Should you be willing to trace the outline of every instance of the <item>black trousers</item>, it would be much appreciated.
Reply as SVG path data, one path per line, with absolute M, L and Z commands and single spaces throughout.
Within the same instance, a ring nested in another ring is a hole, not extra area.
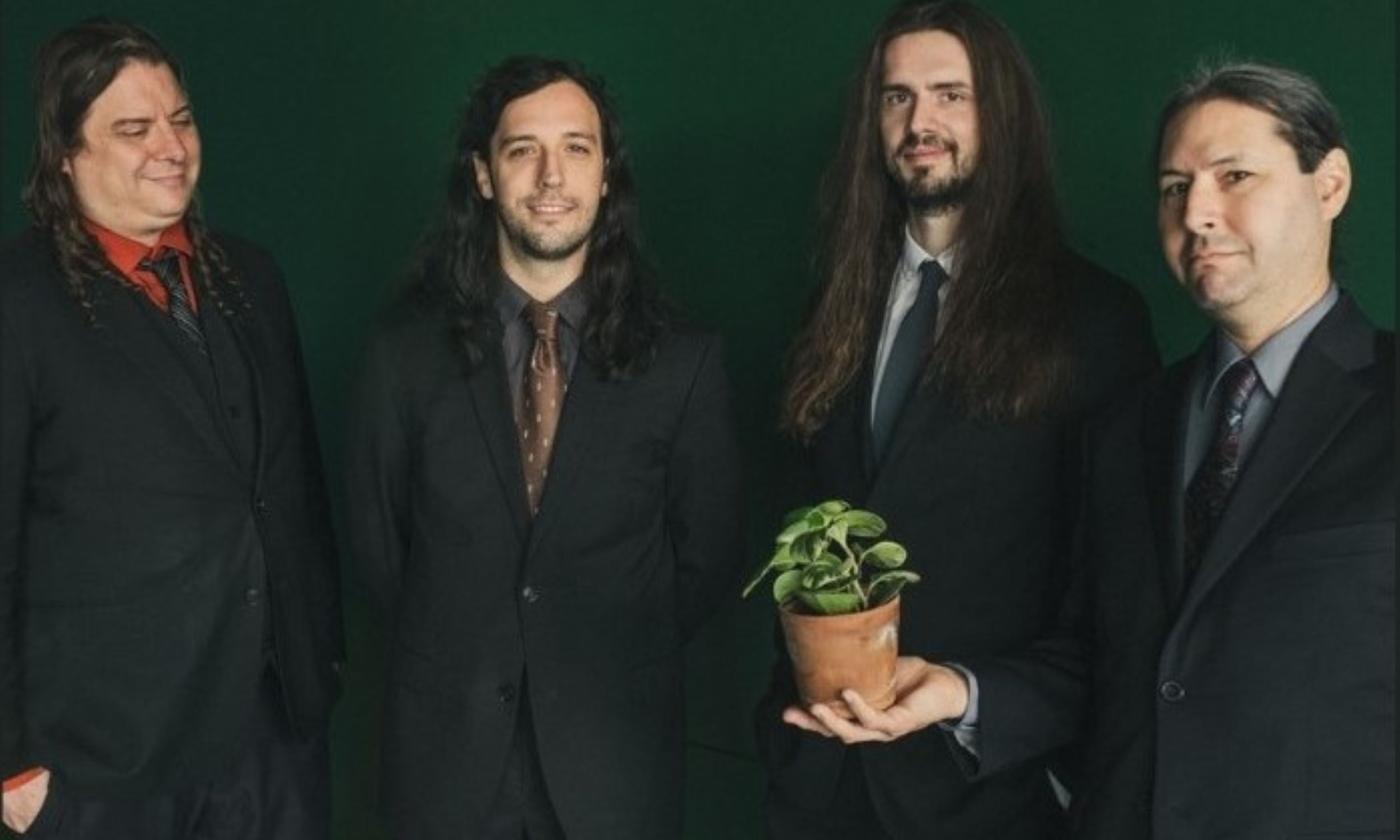
M 22 838 L 38 840 L 328 840 L 330 833 L 329 757 L 325 735 L 304 742 L 293 737 L 279 698 L 279 686 L 271 669 L 265 675 L 261 701 L 250 725 L 244 753 L 222 774 L 177 790 L 129 798 L 93 798 L 68 789 L 62 782 L 60 767 L 52 778 L 48 797 L 36 820 Z
M 564 833 L 550 800 L 539 760 L 527 692 L 522 687 L 520 709 L 504 776 L 481 840 L 564 840 Z
M 765 825 L 770 840 L 889 840 L 889 836 L 881 830 L 879 820 L 871 800 L 860 755 L 857 749 L 846 749 L 835 793 L 826 807 L 818 811 L 803 808 L 782 799 L 771 786 L 764 807 Z

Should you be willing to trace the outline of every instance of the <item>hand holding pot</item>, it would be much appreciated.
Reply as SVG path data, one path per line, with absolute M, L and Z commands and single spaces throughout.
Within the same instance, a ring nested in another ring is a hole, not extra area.
M 846 690 L 841 696 L 855 716 L 855 720 L 844 720 L 824 704 L 814 704 L 807 709 L 792 705 L 783 711 L 783 720 L 792 725 L 829 737 L 836 737 L 848 744 L 873 741 L 891 741 L 939 722 L 960 719 L 966 711 L 968 700 L 968 686 L 962 675 L 953 669 L 912 656 L 901 656 L 895 662 L 895 703 L 883 711 L 873 709 L 857 692 Z

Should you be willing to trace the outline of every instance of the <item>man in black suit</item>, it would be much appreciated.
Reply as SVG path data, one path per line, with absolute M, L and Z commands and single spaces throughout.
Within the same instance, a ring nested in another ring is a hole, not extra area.
M 1015 651 L 1049 630 L 1068 577 L 1065 563 L 1079 497 L 1077 444 L 1084 413 L 1156 366 L 1156 353 L 1142 302 L 1129 287 L 1067 250 L 1059 237 L 1046 128 L 1026 58 L 1002 24 L 970 3 L 902 6 L 882 25 L 869 51 L 832 176 L 826 280 L 797 345 L 784 408 L 786 426 L 802 444 L 804 503 L 837 496 L 880 513 L 924 580 L 903 598 L 897 690 L 903 697 L 926 683 L 968 691 L 958 671 L 928 662 Z M 827 707 L 798 708 L 786 655 L 780 653 L 757 719 L 760 752 L 770 772 L 766 820 L 775 838 L 852 837 L 1045 838 L 1061 834 L 1064 816 L 1040 759 L 970 785 L 956 763 L 965 732 L 923 732 L 890 742 L 847 747 L 832 737 L 840 723 Z
M 730 590 L 742 557 L 738 464 L 721 349 L 715 337 L 683 327 L 663 308 L 637 254 L 632 224 L 634 197 L 619 125 L 599 81 L 571 62 L 513 57 L 484 74 L 464 109 L 442 222 L 425 241 L 410 291 L 371 342 L 350 442 L 349 495 L 355 551 L 388 615 L 392 635 L 382 754 L 387 816 L 394 836 L 419 840 L 471 838 L 664 838 L 680 836 L 683 752 L 682 645 Z
M 1216 328 L 1195 354 L 1174 366 L 1095 422 L 1090 449 L 1081 581 L 1067 605 L 1063 633 L 1039 643 L 1030 655 L 964 663 L 980 680 L 979 772 L 994 773 L 1088 729 L 1083 783 L 1075 793 L 1077 835 L 1088 838 L 1311 837 L 1394 837 L 1395 828 L 1395 353 L 1393 333 L 1375 328 L 1335 281 L 1334 223 L 1346 205 L 1353 176 L 1338 115 L 1313 80 L 1279 67 L 1235 64 L 1204 72 L 1177 91 L 1164 110 L 1159 128 L 1159 226 L 1167 263 Z M 927 720 L 959 714 L 957 702 L 930 693 L 898 713 Z
M 123 840 L 207 837 L 277 839 L 328 837 L 329 799 L 325 729 L 342 654 L 337 565 L 295 324 L 279 272 L 268 256 L 247 242 L 209 233 L 191 201 L 200 171 L 200 140 L 178 64 L 147 32 L 129 25 L 95 19 L 65 30 L 41 47 L 37 70 L 37 143 L 25 195 L 35 226 L 0 249 L 0 760 L 6 826 L 27 836 Z

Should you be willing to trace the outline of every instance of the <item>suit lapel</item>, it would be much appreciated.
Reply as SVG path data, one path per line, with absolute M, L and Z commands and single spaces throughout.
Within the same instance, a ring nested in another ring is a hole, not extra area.
M 556 515 L 553 511 L 561 506 L 557 500 L 568 497 L 582 465 L 587 462 L 594 440 L 608 432 L 607 424 L 610 413 L 606 410 L 615 390 L 589 360 L 581 355 L 567 386 L 557 436 L 541 501 L 541 507 L 530 531 L 526 557 L 530 557 Z
M 210 449 L 231 457 L 228 442 L 220 432 L 209 406 L 192 374 L 174 352 L 151 319 L 150 314 L 164 317 L 162 313 L 146 313 L 141 308 L 151 306 L 136 292 L 119 286 L 118 281 L 112 280 L 106 284 L 96 284 L 104 290 L 100 293 L 103 314 L 99 320 L 108 322 L 100 332 L 171 400 Z
M 1201 568 L 1186 596 L 1183 613 L 1195 607 L 1236 561 L 1272 515 L 1371 393 L 1351 376 L 1351 372 L 1371 361 L 1370 328 L 1348 296 L 1342 298 L 1300 349 L 1268 423 L 1244 467 L 1215 534 L 1202 557 Z
M 528 506 L 511 402 L 510 390 L 507 384 L 503 358 L 497 342 L 496 350 L 488 354 L 468 378 L 468 388 L 484 440 L 510 511 L 518 536 L 523 541 L 529 525 Z
M 1145 404 L 1143 423 L 1144 466 L 1161 581 L 1166 603 L 1177 604 L 1181 596 L 1183 571 L 1183 497 L 1184 445 L 1190 384 L 1202 357 L 1198 352 L 1190 362 L 1175 366 L 1167 372 L 1161 386 L 1153 390 Z
M 243 314 L 237 314 L 223 319 L 234 340 L 235 349 L 244 362 L 253 396 L 253 413 L 256 425 L 254 434 L 251 470 L 256 484 L 261 485 L 265 467 L 263 442 L 266 438 L 268 404 L 262 372 L 271 364 L 267 352 L 268 346 L 258 324 L 254 319 Z M 216 312 L 210 312 L 206 317 L 219 318 L 224 317 Z

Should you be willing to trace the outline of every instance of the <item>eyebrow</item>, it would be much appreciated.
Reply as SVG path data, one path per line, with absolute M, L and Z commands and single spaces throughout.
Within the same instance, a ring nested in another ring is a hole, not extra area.
M 144 117 L 134 117 L 132 118 L 121 118 L 114 121 L 111 125 L 112 130 L 119 130 L 126 127 L 149 126 L 155 122 L 154 118 Z M 175 118 L 187 114 L 192 114 L 192 108 L 190 104 L 186 103 L 169 114 L 169 118 Z
M 924 89 L 935 91 L 950 90 L 971 90 L 972 86 L 970 83 L 961 81 L 953 81 L 949 82 L 939 82 L 924 86 Z M 914 88 L 904 83 L 886 83 L 881 86 L 881 92 L 894 91 L 910 91 Z
M 1205 168 L 1212 169 L 1224 165 L 1234 164 L 1240 162 L 1242 156 L 1238 154 L 1231 154 L 1216 158 L 1208 162 Z M 1159 177 L 1165 177 L 1171 175 L 1184 175 L 1189 174 L 1166 166 L 1159 173 Z

